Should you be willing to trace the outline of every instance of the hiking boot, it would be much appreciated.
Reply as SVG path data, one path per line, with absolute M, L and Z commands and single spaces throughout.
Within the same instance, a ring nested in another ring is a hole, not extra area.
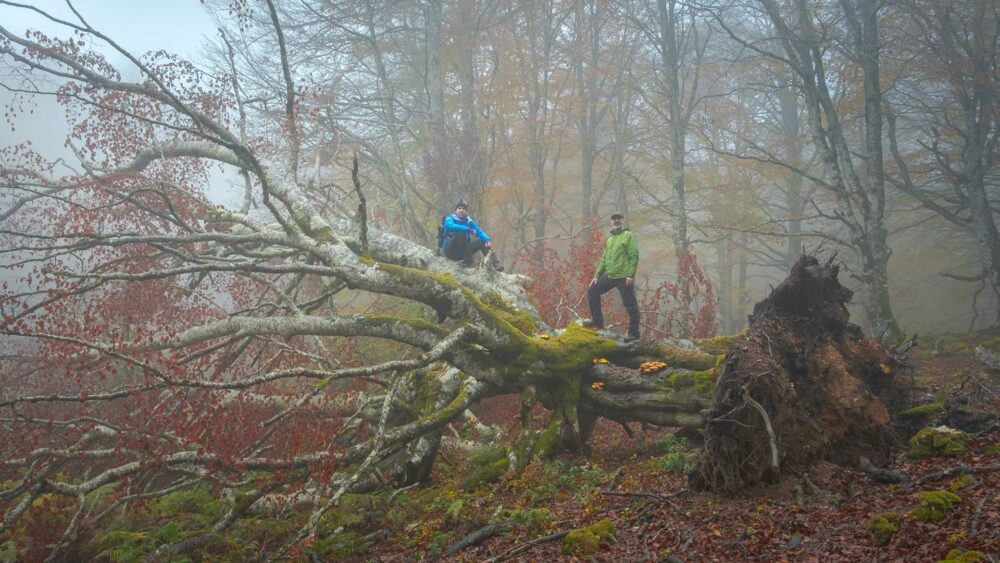
M 633 342 L 639 340 L 640 337 L 636 335 L 628 335 L 623 338 L 623 342 L 628 343 Z
M 594 328 L 600 330 L 604 328 L 603 325 L 596 324 L 592 319 L 585 319 L 580 322 L 581 326 L 588 328 Z
M 504 268 L 501 263 L 499 257 L 494 253 L 490 251 L 490 258 L 491 264 L 495 270 L 499 272 L 503 272 Z

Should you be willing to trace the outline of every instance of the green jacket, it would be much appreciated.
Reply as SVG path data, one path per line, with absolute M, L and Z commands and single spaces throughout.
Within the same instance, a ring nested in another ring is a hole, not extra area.
M 635 235 L 626 227 L 613 231 L 607 241 L 605 249 L 597 266 L 595 277 L 606 275 L 611 279 L 621 279 L 635 276 L 639 258 L 637 239 Z

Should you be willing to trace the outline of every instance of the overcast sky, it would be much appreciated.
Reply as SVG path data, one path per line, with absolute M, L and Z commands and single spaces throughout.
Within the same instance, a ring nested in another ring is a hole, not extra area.
M 205 42 L 216 34 L 216 26 L 199 0 L 77 0 L 72 3 L 89 24 L 109 37 L 131 53 L 140 55 L 150 51 L 164 50 L 196 63 Z M 51 98 L 37 100 L 32 113 L 25 112 L 17 115 L 13 123 L 0 123 L 0 147 L 31 141 L 34 148 L 49 158 L 65 156 L 64 143 L 68 129 L 62 108 Z M 30 10 L 0 4 L 0 25 L 16 34 L 23 34 L 27 29 L 38 30 L 51 36 L 69 37 L 68 28 L 52 22 Z M 25 2 L 60 19 L 78 22 L 64 0 L 29 0 Z M 108 46 L 95 43 L 94 48 L 100 51 L 129 78 L 138 78 L 127 60 Z M 219 187 L 210 191 L 209 198 L 218 203 L 232 203 L 229 188 Z M 0 107 L 5 109 L 11 101 L 11 93 L 0 88 Z M 3 70 L 0 61 L 0 80 L 9 80 L 11 75 Z
M 93 27 L 106 34 L 128 50 L 139 53 L 161 49 L 191 59 L 198 55 L 203 38 L 215 34 L 215 26 L 199 0 L 77 0 L 72 3 L 81 14 Z M 16 33 L 22 33 L 29 28 L 55 34 L 64 35 L 60 27 L 29 10 L 0 5 L 0 21 L 4 27 Z M 64 0 L 30 0 L 26 2 L 59 18 L 76 22 L 75 18 Z

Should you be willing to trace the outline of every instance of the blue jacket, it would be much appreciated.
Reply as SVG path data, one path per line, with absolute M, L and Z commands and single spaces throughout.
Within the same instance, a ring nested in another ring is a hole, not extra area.
M 444 246 L 447 246 L 450 240 L 455 236 L 461 235 L 465 236 L 467 240 L 471 238 L 471 232 L 475 232 L 477 236 L 485 242 L 489 242 L 490 238 L 471 218 L 467 216 L 463 219 L 451 213 L 444 221 Z

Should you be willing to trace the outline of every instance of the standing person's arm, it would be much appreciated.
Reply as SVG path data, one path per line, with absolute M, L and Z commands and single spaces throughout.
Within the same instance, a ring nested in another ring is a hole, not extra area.
M 629 235 L 626 244 L 626 250 L 628 261 L 626 284 L 630 286 L 634 283 L 634 279 L 638 264 L 639 256 L 637 238 L 633 232 L 629 231 Z

